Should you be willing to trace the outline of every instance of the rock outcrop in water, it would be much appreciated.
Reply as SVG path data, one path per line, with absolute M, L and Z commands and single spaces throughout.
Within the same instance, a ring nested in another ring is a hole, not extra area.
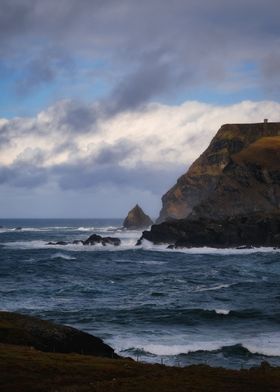
M 19 345 L 31 346 L 38 350 L 48 352 L 71 353 L 76 353 L 101 357 L 118 358 L 113 349 L 102 341 L 101 339 L 71 327 L 60 325 L 34 317 L 8 312 L 0 312 L 0 343 Z
M 178 247 L 206 246 L 219 247 L 244 246 L 279 246 L 280 218 L 280 123 L 262 123 L 260 124 L 235 124 L 222 126 L 208 148 L 194 163 L 186 174 L 179 179 L 177 183 L 163 198 L 163 207 L 159 220 L 163 223 L 152 226 L 151 232 L 144 232 L 142 237 L 156 243 L 171 243 Z
M 93 234 L 87 240 L 83 241 L 83 244 L 86 245 L 92 245 L 101 244 L 104 246 L 109 245 L 118 246 L 121 244 L 121 240 L 119 238 L 111 237 L 103 237 L 99 235 Z
M 254 124 L 228 124 L 222 126 L 204 153 L 192 164 L 187 173 L 180 177 L 177 182 L 162 198 L 163 206 L 157 223 L 162 222 L 171 218 L 180 219 L 185 218 L 193 213 L 202 216 L 227 216 L 248 213 L 255 211 L 271 211 L 280 207 L 280 123 L 258 123 Z
M 62 241 L 52 242 L 48 242 L 47 245 L 63 245 L 61 246 L 68 245 L 91 245 L 93 246 L 99 244 L 105 246 L 109 245 L 118 246 L 121 244 L 121 240 L 119 238 L 113 237 L 103 237 L 99 235 L 95 234 L 93 234 L 85 240 L 75 240 L 71 242 Z
M 145 214 L 141 207 L 137 204 L 136 205 L 132 210 L 129 211 L 129 212 L 123 223 L 123 227 L 129 230 L 133 230 L 144 229 L 152 225 L 154 223 L 153 222 L 149 216 Z

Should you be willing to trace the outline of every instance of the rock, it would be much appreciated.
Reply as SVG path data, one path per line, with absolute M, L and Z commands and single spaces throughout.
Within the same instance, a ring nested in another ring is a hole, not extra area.
M 28 316 L 15 313 L 5 312 L 0 312 L 0 343 L 31 346 L 38 350 L 48 352 L 71 353 L 76 353 L 101 357 L 118 358 L 113 349 L 102 341 L 101 339 L 71 327 L 59 325 L 52 322 L 42 320 L 38 318 Z
M 16 226 L 15 231 L 21 231 L 22 229 L 22 227 L 17 227 Z
M 205 151 L 191 166 L 185 175 L 180 177 L 177 182 L 162 198 L 163 207 L 156 223 L 160 223 L 171 218 L 182 219 L 192 214 L 202 216 L 214 217 L 218 214 L 222 217 L 233 215 L 250 213 L 256 211 L 270 212 L 280 207 L 280 169 L 279 165 L 280 151 L 280 123 L 258 123 L 254 124 L 228 124 L 222 126 Z
M 63 241 L 60 241 L 56 242 L 48 242 L 47 245 L 62 245 L 62 246 L 70 244 L 69 242 Z
M 102 237 L 100 235 L 94 234 L 93 234 L 84 241 L 84 245 L 94 245 L 102 243 Z
M 101 244 L 104 246 L 109 245 L 118 246 L 121 244 L 121 240 L 119 238 L 111 237 L 103 237 L 99 235 L 95 234 L 93 234 L 87 239 L 82 243 L 85 245 L 92 245 Z
M 139 230 L 144 229 L 152 225 L 154 223 L 153 222 L 149 216 L 144 213 L 144 212 L 138 204 L 136 204 L 136 206 L 131 210 L 129 212 L 123 223 L 123 227 L 129 230 Z
M 170 244 L 176 248 L 202 247 L 205 246 L 217 248 L 226 248 L 233 247 L 241 249 L 249 249 L 252 247 L 258 247 L 263 246 L 280 248 L 280 238 L 279 234 L 280 226 L 280 210 L 273 213 L 253 213 L 249 214 L 223 218 L 216 217 L 216 219 L 207 217 L 190 217 L 186 219 L 179 220 L 167 221 L 157 225 L 153 225 L 150 231 L 144 231 L 140 240 L 140 242 L 144 239 L 148 240 L 156 244 Z
M 74 240 L 72 243 L 72 244 L 77 245 L 82 245 L 85 243 L 81 240 Z
M 103 246 L 110 245 L 118 246 L 121 244 L 121 240 L 119 238 L 111 237 L 103 237 L 99 235 L 95 234 L 93 234 L 88 238 L 84 241 L 80 240 L 75 240 L 71 242 L 62 241 L 54 242 L 48 242 L 47 245 L 67 245 L 71 244 L 78 245 L 91 245 L 102 244 Z

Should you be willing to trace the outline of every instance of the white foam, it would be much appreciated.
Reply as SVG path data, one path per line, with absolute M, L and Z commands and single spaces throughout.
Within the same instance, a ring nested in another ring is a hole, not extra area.
M 199 351 L 213 351 L 222 349 L 222 347 L 228 347 L 236 345 L 241 345 L 253 354 L 256 354 L 268 356 L 280 356 L 280 332 L 270 332 L 266 334 L 257 334 L 253 337 L 250 336 L 229 338 L 224 337 L 218 340 L 213 337 L 208 340 L 202 336 L 195 341 L 190 341 L 190 336 L 176 336 L 176 339 L 170 336 L 162 336 L 159 343 L 157 338 L 153 341 L 149 338 L 129 338 L 125 337 L 121 339 L 114 339 L 110 342 L 121 355 L 125 351 L 142 351 L 148 354 L 159 356 L 175 356 L 181 354 L 187 354 Z
M 76 244 L 56 245 L 58 244 L 52 245 L 46 242 L 41 240 L 25 241 L 17 241 L 2 243 L 1 244 L 6 247 L 16 249 L 55 249 L 71 251 L 75 252 L 76 251 L 83 251 L 87 252 L 100 251 L 121 251 L 128 250 L 134 248 L 135 240 L 128 239 L 126 240 L 122 240 L 121 246 L 116 246 L 108 244 L 109 245 L 103 246 L 102 244 L 90 245 L 85 246 L 82 243 Z
M 263 253 L 280 252 L 280 248 L 276 249 L 272 247 L 262 247 L 246 249 L 228 248 L 223 248 L 201 247 L 186 248 L 174 249 L 167 249 L 168 244 L 155 245 L 151 242 L 145 239 L 142 242 L 141 248 L 143 249 L 157 251 L 172 252 L 176 252 L 190 254 L 209 254 L 232 255 L 249 254 L 256 253 Z
M 142 260 L 138 263 L 140 264 L 153 265 L 162 265 L 168 263 L 166 262 L 154 260 Z
M 227 288 L 233 285 L 234 283 L 230 284 L 224 284 L 216 285 L 208 287 L 204 287 L 204 286 L 202 287 L 200 286 L 193 291 L 195 292 L 202 292 L 206 291 L 219 290 L 225 288 Z
M 224 315 L 228 315 L 230 312 L 230 310 L 224 309 L 214 309 L 214 311 L 218 314 Z
M 210 351 L 217 350 L 226 345 L 231 345 L 236 343 L 228 342 L 224 342 L 220 340 L 206 341 L 203 340 L 189 343 L 184 343 L 190 339 L 187 336 L 185 339 L 176 339 L 177 341 L 181 340 L 181 344 L 173 344 L 173 339 L 169 339 L 166 337 L 162 340 L 167 340 L 165 343 L 153 342 L 137 339 L 129 338 L 112 341 L 111 344 L 116 348 L 119 353 L 130 350 L 133 351 L 137 350 L 146 352 L 153 355 L 162 356 L 175 356 L 181 354 L 188 354 L 188 353 L 202 350 L 205 351 Z
M 58 252 L 51 256 L 51 259 L 55 259 L 58 258 L 66 260 L 75 260 L 76 258 L 66 254 L 59 252 Z
M 246 348 L 251 352 L 255 354 L 260 354 L 268 356 L 280 356 L 280 332 L 271 332 L 267 333 L 262 333 L 257 335 L 253 338 L 251 338 L 242 342 L 242 345 Z

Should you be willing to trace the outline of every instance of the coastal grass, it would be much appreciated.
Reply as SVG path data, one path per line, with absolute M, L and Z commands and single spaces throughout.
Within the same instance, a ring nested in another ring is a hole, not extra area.
M 188 391 L 199 392 L 234 392 L 238 391 L 251 392 L 275 392 L 280 390 L 280 368 L 276 368 L 265 365 L 247 370 L 232 370 L 221 368 L 214 368 L 204 365 L 196 365 L 183 368 L 139 363 L 128 359 L 112 359 L 72 354 L 47 353 L 38 351 L 33 348 L 13 345 L 0 344 L 0 392 L 85 392 L 89 391 L 100 392 L 178 392 Z

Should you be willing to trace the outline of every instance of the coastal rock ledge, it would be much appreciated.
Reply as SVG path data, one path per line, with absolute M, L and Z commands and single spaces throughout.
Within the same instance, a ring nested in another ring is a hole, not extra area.
M 138 242 L 139 245 L 145 239 L 155 244 L 169 244 L 169 248 L 183 248 L 200 247 L 227 248 L 231 247 L 235 248 L 266 247 L 273 247 L 280 248 L 280 212 L 273 214 L 263 214 L 259 213 L 232 217 L 228 217 L 223 219 L 203 218 L 202 217 L 185 219 L 164 222 L 158 225 L 153 225 L 150 231 L 144 231 L 141 238 Z

